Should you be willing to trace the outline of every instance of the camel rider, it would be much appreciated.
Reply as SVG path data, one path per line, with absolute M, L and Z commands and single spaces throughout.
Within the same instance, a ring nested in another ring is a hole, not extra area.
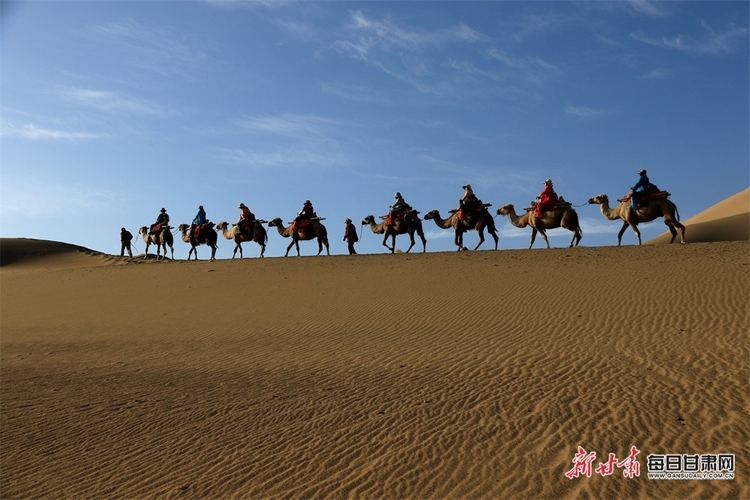
M 465 190 L 463 195 L 459 202 L 458 216 L 460 220 L 464 220 L 466 216 L 466 212 L 476 211 L 477 209 L 481 207 L 481 203 L 474 193 L 470 183 L 461 187 Z
M 389 208 L 389 212 L 386 224 L 389 226 L 393 225 L 395 222 L 402 214 L 411 209 L 411 208 L 404 200 L 400 192 L 396 192 L 394 195 L 395 201 Z
M 161 208 L 160 213 L 157 217 L 156 222 L 150 226 L 150 233 L 154 233 L 154 228 L 160 225 L 167 225 L 169 222 L 169 217 L 167 213 L 165 208 Z
M 637 200 L 639 199 L 651 189 L 651 184 L 649 179 L 647 175 L 647 171 L 643 169 L 638 172 L 639 178 L 635 185 L 630 189 L 631 207 L 633 210 L 637 209 Z
M 206 214 L 203 206 L 201 204 L 198 208 L 198 212 L 191 224 L 190 233 L 190 237 L 192 240 L 196 228 L 201 225 L 207 222 Z
M 255 216 L 244 203 L 239 203 L 238 207 L 241 211 L 240 217 L 237 223 L 237 225 L 241 232 L 249 232 L 251 225 L 255 220 Z
M 546 179 L 544 182 L 544 190 L 538 195 L 536 204 L 535 205 L 535 218 L 542 218 L 542 212 L 553 208 L 558 204 L 559 200 L 557 195 L 553 188 L 553 183 L 551 179 Z
M 292 226 L 292 231 L 296 233 L 299 229 L 303 221 L 309 219 L 314 216 L 314 209 L 312 204 L 310 200 L 306 200 L 303 205 L 302 209 L 297 215 Z

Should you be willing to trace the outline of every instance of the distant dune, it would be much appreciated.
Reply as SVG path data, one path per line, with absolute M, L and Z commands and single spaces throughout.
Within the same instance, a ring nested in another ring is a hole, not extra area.
M 0 241 L 0 384 L 0 498 L 524 498 L 750 498 L 748 408 L 750 267 L 748 242 L 520 250 L 160 262 L 110 256 L 65 243 L 22 239 Z M 736 479 L 664 481 L 647 479 L 648 454 L 736 454 Z M 578 447 L 596 453 L 593 470 L 612 453 L 622 462 L 636 446 L 641 476 L 628 479 L 618 467 L 608 477 L 595 472 L 568 479 Z
M 682 222 L 686 227 L 686 242 L 690 243 L 701 242 L 728 241 L 743 241 L 750 240 L 750 187 L 714 205 L 693 217 Z M 667 231 L 645 243 L 650 244 L 670 243 L 671 234 Z

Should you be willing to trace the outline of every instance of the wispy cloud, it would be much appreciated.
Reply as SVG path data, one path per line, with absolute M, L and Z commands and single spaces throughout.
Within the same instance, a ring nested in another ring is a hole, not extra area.
M 505 66 L 520 73 L 523 79 L 535 82 L 539 82 L 544 81 L 551 77 L 557 76 L 561 74 L 560 70 L 553 64 L 547 62 L 540 58 L 534 57 L 518 57 L 510 56 L 504 51 L 492 48 L 488 55 L 493 59 L 500 62 Z
M 90 31 L 98 35 L 104 43 L 112 42 L 108 49 L 113 53 L 118 53 L 135 66 L 164 75 L 175 74 L 187 75 L 193 72 L 201 66 L 209 59 L 203 50 L 194 48 L 192 43 L 184 36 L 178 36 L 163 29 L 150 28 L 139 23 L 133 19 L 126 19 L 120 22 L 104 24 L 92 27 Z
M 91 107 L 102 111 L 113 112 L 123 112 L 163 116 L 169 114 L 165 109 L 156 103 L 147 100 L 130 97 L 117 92 L 75 88 L 61 88 L 56 93 L 64 100 Z
M 734 51 L 737 43 L 741 40 L 748 37 L 748 27 L 735 27 L 722 32 L 715 32 L 704 20 L 701 24 L 704 31 L 704 37 L 699 40 L 686 35 L 679 35 L 672 37 L 663 36 L 659 37 L 648 36 L 641 32 L 634 32 L 630 34 L 630 38 L 649 45 L 671 49 L 678 50 L 685 53 L 699 55 L 714 55 L 730 53 Z
M 598 116 L 603 115 L 609 112 L 607 109 L 586 107 L 568 105 L 564 108 L 564 112 L 581 118 L 592 118 Z
M 3 124 L 1 136 L 6 137 L 18 137 L 30 140 L 57 140 L 73 142 L 78 141 L 104 138 L 108 135 L 83 132 L 78 132 L 39 127 L 31 123 L 18 126 L 5 122 Z
M 344 165 L 348 162 L 344 145 L 336 138 L 343 132 L 341 123 L 321 116 L 288 114 L 247 116 L 230 121 L 233 133 L 250 136 L 253 146 L 248 148 L 229 148 L 223 147 L 215 148 L 215 153 L 224 159 L 250 166 L 273 166 L 289 168 L 300 167 L 326 167 Z
M 668 69 L 655 69 L 644 75 L 641 78 L 645 80 L 657 80 L 664 79 L 669 77 L 673 74 L 672 70 Z
M 411 84 L 423 91 L 434 92 L 435 87 L 419 80 L 432 76 L 432 68 L 428 61 L 432 61 L 433 57 L 425 57 L 435 48 L 459 44 L 470 44 L 483 41 L 488 42 L 489 38 L 464 24 L 432 31 L 424 30 L 420 31 L 406 29 L 398 26 L 390 18 L 376 19 L 367 17 L 360 11 L 353 11 L 346 32 L 350 37 L 334 41 L 330 47 L 352 58 L 363 61 L 406 83 Z
M 234 120 L 233 123 L 240 129 L 245 131 L 266 133 L 305 140 L 309 140 L 310 137 L 319 137 L 328 135 L 337 125 L 336 121 L 326 118 L 317 116 L 286 113 L 279 115 L 268 115 L 248 116 Z
M 79 183 L 70 185 L 58 184 L 51 184 L 46 181 L 37 179 L 33 181 L 26 180 L 20 181 L 10 178 L 3 178 L 2 197 L 0 204 L 0 211 L 3 215 L 33 217 L 44 215 L 48 218 L 63 214 L 67 216 L 83 213 L 89 213 L 93 210 L 98 211 L 111 207 L 122 200 L 122 194 Z M 55 207 L 54 214 L 50 214 L 50 207 Z
M 628 0 L 627 2 L 634 11 L 640 14 L 643 14 L 652 17 L 661 17 L 666 14 L 664 10 L 657 3 L 647 0 Z

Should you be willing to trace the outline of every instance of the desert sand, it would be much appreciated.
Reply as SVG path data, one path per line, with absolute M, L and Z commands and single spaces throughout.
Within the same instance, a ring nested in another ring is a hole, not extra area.
M 0 498 L 750 498 L 749 351 L 750 241 L 697 242 L 689 224 L 686 244 L 440 253 L 164 262 L 116 257 L 61 243 L 24 239 L 0 240 Z M 647 478 L 648 454 L 735 454 L 734 480 L 656 480 Z M 610 452 L 623 462 L 635 445 L 640 475 L 625 478 L 626 467 L 615 467 L 612 474 L 566 478 L 579 447 L 596 454 L 592 469 L 607 461 Z

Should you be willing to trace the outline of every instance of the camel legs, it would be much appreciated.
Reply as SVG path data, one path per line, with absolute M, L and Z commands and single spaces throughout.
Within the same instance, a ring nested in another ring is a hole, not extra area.
M 241 244 L 240 242 L 237 242 L 232 255 L 232 259 L 234 259 L 237 252 L 239 250 L 241 260 L 243 258 L 243 254 Z
M 384 233 L 384 238 L 382 244 L 384 246 L 392 253 L 394 253 L 395 249 L 395 234 L 390 233 L 386 230 Z M 388 237 L 391 236 L 392 238 L 392 244 L 390 247 L 387 243 Z
M 569 248 L 577 247 L 580 242 L 582 238 L 582 236 L 579 231 L 577 227 L 576 229 L 573 230 L 573 236 L 569 245 Z
M 468 250 L 464 247 L 463 242 L 463 231 L 460 229 L 456 228 L 454 242 L 458 248 L 457 250 L 459 251 Z
M 672 236 L 670 241 L 670 245 L 674 241 L 677 235 L 676 227 L 680 229 L 680 233 L 681 243 L 685 243 L 684 235 L 685 231 L 685 226 L 681 224 L 681 223 L 670 217 L 665 217 L 665 223 L 669 229 Z
M 406 253 L 410 253 L 409 252 L 413 247 L 415 244 L 414 232 L 413 231 L 409 233 L 408 232 L 410 239 L 410 245 L 406 251 Z
M 423 233 L 424 232 L 418 232 L 418 234 L 423 244 L 423 253 L 426 253 L 426 239 Z
M 297 240 L 293 238 L 291 243 L 290 244 L 287 248 L 285 255 L 285 257 L 289 255 L 288 254 L 291 248 L 296 245 L 297 255 L 298 256 L 300 256 L 299 250 L 299 246 Z
M 638 229 L 636 224 L 628 221 L 624 221 L 621 229 L 618 234 L 618 246 L 621 246 L 621 239 L 628 226 L 632 227 L 633 230 L 637 238 L 639 246 L 641 243 L 641 235 Z

